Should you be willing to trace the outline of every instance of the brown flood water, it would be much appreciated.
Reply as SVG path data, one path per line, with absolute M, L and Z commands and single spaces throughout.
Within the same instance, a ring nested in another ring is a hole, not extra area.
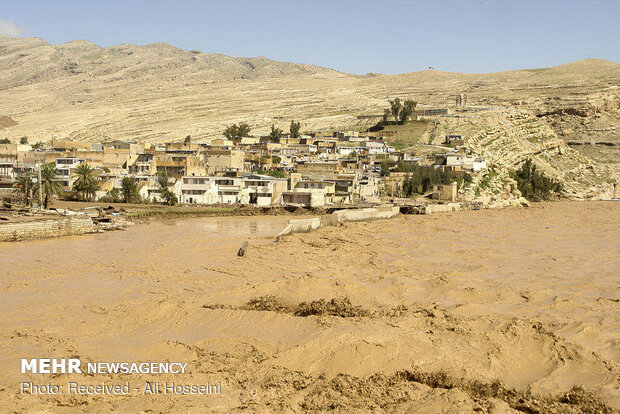
M 289 412 L 336 409 L 342 412 L 516 412 L 514 402 L 502 397 L 474 395 L 465 381 L 496 382 L 517 390 L 555 396 L 579 384 L 618 409 L 620 402 L 620 203 L 576 203 L 562 202 L 493 211 L 472 211 L 432 216 L 405 216 L 387 221 L 356 223 L 288 237 L 276 244 L 272 237 L 284 227 L 288 217 L 249 217 L 197 218 L 138 226 L 125 231 L 48 240 L 0 244 L 0 406 L 17 411 L 86 412 L 134 412 L 145 410 L 168 412 L 240 411 Z M 127 396 L 36 396 L 19 394 L 21 381 L 63 384 L 70 380 L 88 384 L 158 381 L 173 381 L 185 384 L 222 383 L 222 396 L 131 395 Z M 59 376 L 20 374 L 19 358 L 77 357 L 84 361 L 187 361 L 189 371 L 186 375 Z M 459 379 L 447 388 L 419 378 L 409 383 L 394 374 L 405 369 Z M 309 309 L 303 302 L 334 298 L 336 303 Z M 235 257 L 240 244 L 251 240 L 246 258 Z

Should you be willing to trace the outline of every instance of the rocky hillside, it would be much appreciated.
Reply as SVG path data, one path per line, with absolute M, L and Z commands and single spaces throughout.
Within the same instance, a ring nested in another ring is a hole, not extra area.
M 216 54 L 207 54 L 200 51 L 190 51 L 179 49 L 164 43 L 150 44 L 145 46 L 129 45 L 122 45 L 104 48 L 86 40 L 78 40 L 57 46 L 53 46 L 39 38 L 22 38 L 0 37 L 0 91 L 21 86 L 70 79 L 76 81 L 97 78 L 104 82 L 110 82 L 121 76 L 127 80 L 157 76 L 173 81 L 177 81 L 199 75 L 205 80 L 219 80 L 254 79 L 289 76 L 338 75 L 335 71 L 314 66 L 273 61 L 263 57 L 253 58 L 239 58 Z

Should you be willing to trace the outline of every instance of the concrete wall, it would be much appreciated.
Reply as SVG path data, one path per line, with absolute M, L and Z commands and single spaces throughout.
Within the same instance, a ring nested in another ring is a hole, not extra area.
M 86 216 L 72 217 L 52 218 L 33 221 L 9 223 L 0 223 L 0 242 L 7 241 L 13 241 L 33 239 L 38 239 L 81 234 L 92 233 L 97 230 L 91 218 Z
M 460 203 L 450 203 L 446 204 L 435 204 L 427 205 L 425 209 L 425 214 L 432 214 L 441 212 L 445 212 L 460 211 Z
M 322 227 L 335 226 L 341 223 L 348 222 L 364 221 L 382 219 L 386 219 L 394 217 L 399 214 L 399 207 L 386 206 L 388 207 L 383 207 L 359 209 L 353 209 L 341 210 L 334 213 L 316 218 L 308 219 L 298 219 L 290 220 L 285 228 L 278 234 L 277 239 L 284 236 L 294 233 L 305 233 Z

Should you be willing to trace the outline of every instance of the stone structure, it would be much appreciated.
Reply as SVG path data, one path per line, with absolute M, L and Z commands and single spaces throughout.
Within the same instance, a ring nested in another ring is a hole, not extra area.
M 72 235 L 84 234 L 97 232 L 98 230 L 92 219 L 84 215 L 70 216 L 72 217 L 52 218 L 20 222 L 4 223 L 0 224 L 0 242 L 48 238 Z

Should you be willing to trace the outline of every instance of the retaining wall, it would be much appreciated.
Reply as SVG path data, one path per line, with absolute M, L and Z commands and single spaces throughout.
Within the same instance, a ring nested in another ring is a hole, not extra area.
M 399 207 L 384 207 L 357 209 L 350 209 L 337 211 L 332 214 L 322 216 L 317 218 L 307 219 L 298 219 L 290 220 L 285 228 L 278 234 L 277 239 L 284 236 L 294 233 L 305 233 L 322 227 L 335 226 L 341 223 L 382 219 L 386 219 L 394 217 L 399 214 Z
M 13 241 L 33 239 L 38 239 L 83 234 L 96 232 L 97 230 L 91 218 L 87 216 L 74 216 L 70 217 L 52 218 L 32 221 L 8 223 L 0 223 L 0 242 L 5 241 Z
M 431 204 L 426 206 L 425 209 L 425 214 L 432 214 L 442 212 L 447 212 L 460 211 L 460 203 L 450 203 L 446 204 Z

